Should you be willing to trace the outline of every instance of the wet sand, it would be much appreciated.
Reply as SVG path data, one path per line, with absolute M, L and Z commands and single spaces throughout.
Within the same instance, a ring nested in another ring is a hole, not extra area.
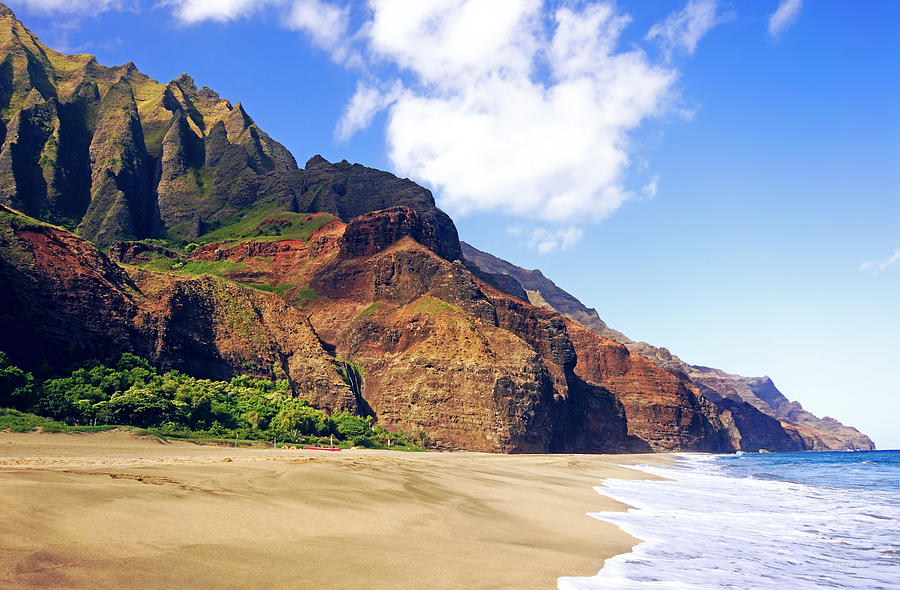
M 671 459 L 658 455 L 493 455 L 474 453 L 412 453 L 360 450 L 338 452 L 214 447 L 137 436 L 125 430 L 90 434 L 0 433 L 0 588 L 313 588 L 470 589 L 555 588 L 558 576 L 594 575 L 609 556 L 629 551 L 635 540 L 614 526 L 588 517 L 586 513 L 623 507 L 591 489 L 606 477 L 631 478 L 650 477 L 619 465 L 641 463 L 663 464 Z

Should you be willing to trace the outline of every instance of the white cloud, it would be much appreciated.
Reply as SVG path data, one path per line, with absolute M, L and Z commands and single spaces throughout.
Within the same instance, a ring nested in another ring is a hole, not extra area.
M 859 267 L 860 271 L 865 271 L 880 272 L 885 270 L 900 261 L 900 249 L 897 249 L 891 256 L 887 258 L 868 261 L 863 262 Z
M 539 2 L 515 1 L 444 0 L 407 14 L 398 8 L 398 0 L 372 0 L 373 19 L 369 41 L 380 57 L 406 70 L 413 80 L 388 108 L 387 139 L 390 158 L 397 171 L 435 188 L 441 206 L 457 214 L 479 211 L 496 211 L 554 222 L 605 218 L 632 196 L 623 184 L 630 153 L 629 134 L 648 118 L 663 112 L 678 74 L 673 70 L 652 65 L 641 50 L 616 51 L 621 31 L 629 20 L 608 3 L 594 3 L 578 9 L 563 7 L 547 15 Z M 543 67 L 550 78 L 534 73 Z
M 340 48 L 346 36 L 348 27 L 349 7 L 342 8 L 319 0 L 295 0 L 292 6 L 287 19 L 287 26 L 292 29 L 304 32 L 309 36 L 313 43 L 322 48 L 331 51 Z
M 648 183 L 644 186 L 641 192 L 643 198 L 648 200 L 654 198 L 658 192 L 659 176 L 657 175 L 652 177 Z
M 457 86 L 460 80 L 475 80 L 491 72 L 501 72 L 513 75 L 527 74 L 531 67 L 536 46 L 535 34 L 541 7 L 541 0 L 435 0 L 431 2 L 409 2 L 405 0 L 368 0 L 372 16 L 368 31 L 370 47 L 380 57 L 412 72 L 427 84 Z
M 312 44 L 329 52 L 333 60 L 341 64 L 355 63 L 358 58 L 347 50 L 350 6 L 342 6 L 323 0 L 162 0 L 161 5 L 171 7 L 174 15 L 182 24 L 190 25 L 206 21 L 228 22 L 251 16 L 265 9 L 275 9 L 284 28 L 304 33 Z
M 392 87 L 384 90 L 363 82 L 358 83 L 354 94 L 345 107 L 341 117 L 335 130 L 335 136 L 340 141 L 345 141 L 357 132 L 368 127 L 377 113 L 396 101 L 403 91 L 402 83 L 396 80 Z
M 35 12 L 68 14 L 79 15 L 88 14 L 93 15 L 112 10 L 137 10 L 137 0 L 6 0 L 10 7 L 14 9 L 22 7 Z
M 713 27 L 730 19 L 731 15 L 724 15 L 718 14 L 717 0 L 689 0 L 683 9 L 672 13 L 663 21 L 654 25 L 647 33 L 645 40 L 656 40 L 663 50 L 667 60 L 671 59 L 674 52 L 680 50 L 689 54 L 693 54 L 701 38 Z
M 163 0 L 162 5 L 173 7 L 173 13 L 183 24 L 192 24 L 209 20 L 219 22 L 227 22 L 248 16 L 269 5 L 279 5 L 284 4 L 284 0 Z
M 506 233 L 514 238 L 523 246 L 536 251 L 541 255 L 570 249 L 582 239 L 584 232 L 580 227 L 573 226 L 551 229 L 540 227 L 528 229 L 518 226 L 507 227 Z
M 569 249 L 582 239 L 583 235 L 583 229 L 571 225 L 570 227 L 562 228 L 551 231 L 544 228 L 536 228 L 531 231 L 528 241 L 528 247 L 536 251 L 540 254 L 545 254 L 564 251 Z
M 770 17 L 768 25 L 768 30 L 771 37 L 777 38 L 795 22 L 798 17 L 802 7 L 802 0 L 781 0 L 779 6 Z

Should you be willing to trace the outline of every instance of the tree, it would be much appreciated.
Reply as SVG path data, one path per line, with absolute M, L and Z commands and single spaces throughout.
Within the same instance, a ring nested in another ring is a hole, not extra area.
M 37 397 L 33 375 L 25 372 L 19 368 L 10 364 L 7 354 L 0 350 L 0 407 L 9 407 L 24 411 L 32 406 Z

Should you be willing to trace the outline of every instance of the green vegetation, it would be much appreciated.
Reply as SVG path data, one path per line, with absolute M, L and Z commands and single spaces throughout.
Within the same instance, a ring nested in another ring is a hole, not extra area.
M 247 269 L 246 264 L 228 259 L 217 261 L 189 261 L 183 258 L 172 258 L 156 253 L 148 253 L 149 261 L 138 265 L 142 269 L 160 272 L 175 272 L 193 276 L 207 274 L 223 278 L 227 277 L 230 273 L 242 271 Z
M 118 428 L 113 425 L 91 426 L 73 426 L 47 418 L 7 408 L 0 408 L 0 431 L 7 430 L 14 432 L 29 432 L 39 428 L 46 432 L 91 432 Z
M 293 293 L 294 305 L 296 307 L 301 308 L 305 305 L 319 299 L 319 294 L 307 285 L 302 286 Z
M 457 308 L 437 298 L 430 296 L 426 296 L 413 305 L 413 310 L 418 313 L 433 314 L 437 314 L 443 312 L 449 312 L 460 313 Z
M 337 358 L 339 364 L 338 371 L 345 383 L 354 387 L 360 384 L 365 375 L 365 369 L 355 361 L 344 359 L 339 356 Z
M 380 302 L 375 302 L 366 307 L 365 309 L 355 316 L 354 321 L 361 318 L 371 316 L 377 315 L 378 312 L 381 306 Z
M 230 273 L 245 270 L 247 266 L 243 263 L 235 262 L 229 259 L 218 261 L 206 261 L 186 262 L 181 266 L 176 268 L 177 262 L 173 264 L 172 269 L 187 274 L 193 275 L 210 274 L 215 276 L 224 277 Z
M 0 411 L 0 429 L 24 431 L 39 427 L 51 431 L 82 430 L 119 425 L 136 426 L 162 436 L 189 438 L 211 438 L 291 442 L 303 444 L 328 442 L 333 439 L 342 446 L 391 447 L 414 450 L 416 441 L 400 432 L 389 432 L 374 423 L 373 419 L 342 413 L 329 414 L 310 405 L 307 400 L 292 396 L 286 379 L 271 381 L 242 376 L 226 381 L 196 379 L 175 370 L 161 374 L 144 360 L 127 353 L 110 365 L 92 361 L 75 367 L 65 375 L 41 379 L 10 364 L 6 354 L 0 351 L 0 408 L 11 408 Z
M 279 211 L 277 207 L 273 205 L 268 207 L 264 207 L 247 214 L 226 219 L 220 222 L 220 226 L 202 236 L 197 240 L 205 243 L 235 241 L 250 239 L 258 241 L 275 241 L 283 239 L 295 239 L 304 241 L 308 240 L 313 233 L 335 218 L 328 214 L 320 214 L 306 221 L 310 214 Z
M 172 272 L 176 264 L 180 263 L 182 268 L 185 263 L 185 261 L 181 259 L 175 259 L 156 253 L 148 253 L 146 254 L 150 259 L 149 261 L 138 265 L 142 269 L 159 272 Z
M 229 243 L 248 241 L 277 241 L 287 239 L 307 241 L 314 232 L 335 219 L 331 214 L 319 214 L 307 220 L 311 213 L 298 213 L 283 211 L 275 204 L 264 205 L 249 212 L 238 212 L 218 220 L 213 224 L 209 231 L 197 238 L 188 238 L 189 229 L 183 222 L 166 230 L 166 239 L 148 239 L 140 240 L 175 250 L 183 250 L 188 257 L 201 245 L 218 242 Z M 142 266 L 148 270 L 167 271 L 172 270 L 157 260 Z

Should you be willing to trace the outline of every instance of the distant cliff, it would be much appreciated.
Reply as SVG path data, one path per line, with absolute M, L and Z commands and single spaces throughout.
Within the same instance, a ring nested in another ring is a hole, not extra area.
M 770 449 L 774 446 L 785 447 L 787 437 L 799 444 L 800 448 L 813 450 L 874 449 L 874 443 L 864 434 L 829 417 L 819 418 L 807 411 L 797 402 L 791 402 L 780 392 L 768 377 L 745 377 L 706 367 L 689 365 L 663 348 L 659 348 L 643 342 L 634 342 L 602 321 L 595 309 L 588 308 L 537 270 L 525 270 L 462 242 L 463 257 L 472 266 L 489 275 L 503 278 L 497 286 L 513 292 L 519 285 L 533 305 L 554 310 L 594 332 L 622 343 L 631 351 L 675 373 L 682 374 L 710 401 L 729 414 L 740 412 L 744 416 L 738 423 L 754 424 L 743 429 L 742 437 L 751 436 L 750 430 L 759 430 L 763 426 L 769 432 L 759 446 Z M 754 409 L 778 421 L 780 425 L 772 424 L 753 416 Z M 509 278 L 518 284 L 510 287 Z M 741 407 L 747 403 L 753 408 Z

